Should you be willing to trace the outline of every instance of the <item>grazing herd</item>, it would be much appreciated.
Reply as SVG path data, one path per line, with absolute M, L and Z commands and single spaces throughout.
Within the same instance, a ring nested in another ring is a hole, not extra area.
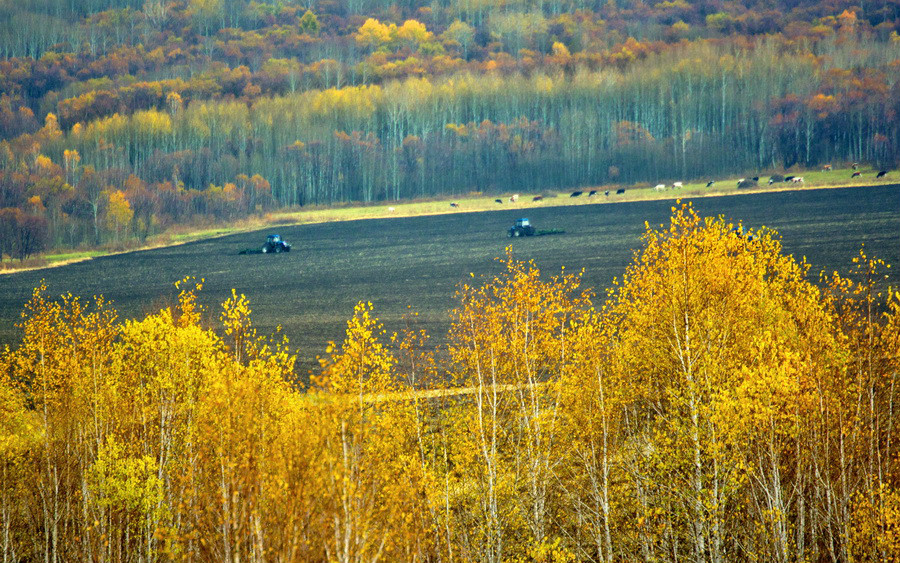
M 779 183 L 805 184 L 804 176 L 786 176 L 776 173 L 771 175 L 768 181 L 768 185 Z M 751 178 L 741 178 L 736 182 L 739 189 L 757 187 L 760 178 L 756 176 Z M 670 186 L 664 183 L 659 183 L 652 188 L 656 191 L 664 191 L 670 189 L 681 189 L 685 184 L 681 181 L 676 181 Z M 859 164 L 853 162 L 851 178 L 861 178 L 863 173 L 859 170 Z M 545 198 L 541 195 L 536 195 L 531 198 L 531 203 L 541 203 Z M 509 203 L 517 203 L 521 194 L 512 194 L 508 199 Z M 888 170 L 880 170 L 875 177 L 880 180 L 888 174 Z M 821 167 L 822 172 L 830 172 L 834 169 L 831 164 L 826 164 Z M 569 197 L 576 198 L 583 195 L 585 191 L 573 191 Z M 592 198 L 599 195 L 599 190 L 589 190 L 588 197 Z M 619 188 L 615 190 L 615 195 L 622 195 L 626 193 L 626 188 Z M 716 183 L 714 179 L 706 183 L 707 188 L 713 187 Z M 455 209 L 460 207 L 459 202 L 451 202 L 450 206 Z M 611 194 L 611 190 L 606 190 L 602 193 L 608 198 Z M 498 198 L 493 201 L 502 205 L 505 200 Z M 389 208 L 392 213 L 395 208 Z
M 805 184 L 804 176 L 785 176 L 776 173 L 771 176 L 768 181 L 768 185 L 779 183 Z M 755 187 L 758 186 L 759 176 L 750 178 L 742 178 L 737 181 L 737 186 L 739 189 Z M 862 177 L 862 173 L 859 169 L 859 163 L 852 163 L 852 170 L 851 179 Z M 875 175 L 876 179 L 881 179 L 887 175 L 888 170 L 881 170 Z M 834 169 L 831 164 L 824 164 L 821 170 L 824 172 L 830 172 Z M 658 184 L 654 189 L 658 191 L 666 189 L 665 184 Z M 707 188 L 712 187 L 716 181 L 709 181 L 706 185 Z M 672 188 L 681 187 L 681 182 L 676 182 Z
M 544 201 L 544 196 L 540 195 L 532 196 L 531 203 L 540 203 Z M 520 194 L 513 194 L 508 199 L 509 203 L 515 203 L 520 199 Z M 575 198 L 584 195 L 584 191 L 575 191 L 570 194 L 569 198 Z M 599 190 L 590 190 L 587 197 L 592 198 L 598 196 L 600 192 Z M 625 191 L 624 187 L 616 190 L 616 195 L 623 195 Z M 459 202 L 451 202 L 450 205 L 453 208 L 459 208 Z M 493 201 L 497 204 L 503 204 L 505 200 L 498 198 Z M 611 191 L 606 189 L 603 193 L 606 197 L 610 197 Z
M 851 179 L 861 177 L 863 173 L 859 169 L 859 163 L 855 162 L 850 165 L 853 171 L 851 175 Z M 876 179 L 883 178 L 888 172 L 888 170 L 880 170 L 876 175 Z M 822 172 L 829 172 L 833 170 L 832 165 L 830 164 L 825 164 L 822 168 Z

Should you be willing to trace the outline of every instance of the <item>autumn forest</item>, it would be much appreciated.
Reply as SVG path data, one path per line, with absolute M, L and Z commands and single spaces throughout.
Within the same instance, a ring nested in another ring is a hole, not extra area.
M 210 0 L 43 0 L 0 4 L 0 254 L 19 259 L 48 248 L 78 248 L 139 242 L 174 225 L 228 221 L 277 209 L 318 204 L 385 201 L 481 192 L 540 191 L 582 186 L 713 178 L 722 174 L 761 173 L 858 161 L 881 170 L 897 165 L 900 133 L 900 5 L 894 0 L 858 5 L 841 0 L 829 2 L 687 1 L 486 0 L 262 2 Z
M 889 265 L 861 250 L 845 275 L 810 272 L 810 265 L 783 251 L 778 233 L 700 215 L 679 202 L 665 225 L 649 226 L 630 264 L 611 288 L 586 288 L 578 271 L 543 272 L 508 249 L 499 275 L 468 278 L 458 287 L 446 346 L 435 346 L 411 309 L 401 331 L 386 333 L 372 304 L 362 300 L 307 382 L 297 376 L 297 354 L 282 334 L 258 334 L 247 297 L 235 291 L 218 309 L 200 306 L 204 280 L 187 277 L 176 284 L 170 301 L 134 318 L 122 318 L 103 297 L 78 297 L 41 284 L 23 309 L 17 342 L 0 350 L 0 552 L 3 562 L 321 562 L 548 563 L 654 561 L 703 563 L 900 561 L 900 418 L 895 422 L 900 344 L 900 295 L 888 286 Z M 0 0 L 0 261 L 19 261 L 51 249 L 128 248 L 178 226 L 222 224 L 281 210 L 520 191 L 532 193 L 600 185 L 633 186 L 747 173 L 783 173 L 857 162 L 871 171 L 900 166 L 900 2 L 741 0 L 402 0 Z

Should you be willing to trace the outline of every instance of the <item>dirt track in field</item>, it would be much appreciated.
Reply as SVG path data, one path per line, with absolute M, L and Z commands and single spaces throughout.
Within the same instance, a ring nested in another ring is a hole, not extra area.
M 507 203 L 496 211 L 407 218 L 366 220 L 289 227 L 278 230 L 293 246 L 293 252 L 277 255 L 238 255 L 241 249 L 260 246 L 266 231 L 231 236 L 167 248 L 104 257 L 57 268 L 0 276 L 0 343 L 12 344 L 21 336 L 14 327 L 24 302 L 43 277 L 53 295 L 70 292 L 87 297 L 100 293 L 113 301 L 121 317 L 130 318 L 152 312 L 175 300 L 174 282 L 188 275 L 206 278 L 200 301 L 208 307 L 212 322 L 233 287 L 250 298 L 255 326 L 264 334 L 281 325 L 300 355 L 301 373 L 313 367 L 329 340 L 340 340 L 354 305 L 361 300 L 371 301 L 389 331 L 398 329 L 407 307 L 419 312 L 420 325 L 428 330 L 435 344 L 444 343 L 456 286 L 473 274 L 491 276 L 502 269 L 496 259 L 511 244 L 517 259 L 534 259 L 545 274 L 585 269 L 584 284 L 600 293 L 624 270 L 640 243 L 645 220 L 652 226 L 668 221 L 673 201 L 653 201 L 543 208 L 526 203 L 511 209 Z M 723 215 L 753 228 L 765 225 L 780 231 L 786 252 L 807 257 L 814 271 L 846 271 L 861 246 L 892 264 L 900 264 L 900 185 L 874 187 L 795 191 L 696 199 L 693 206 L 703 215 Z M 529 217 L 538 229 L 564 229 L 566 234 L 509 240 L 505 229 L 521 216 Z

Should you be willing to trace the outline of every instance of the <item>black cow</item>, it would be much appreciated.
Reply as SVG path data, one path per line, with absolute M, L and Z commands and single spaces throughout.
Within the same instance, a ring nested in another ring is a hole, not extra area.
M 620 195 L 625 193 L 625 189 L 623 188 L 619 188 L 621 189 L 617 189 L 616 192 L 617 195 Z
M 884 177 L 887 173 L 887 170 L 882 170 L 877 173 L 876 178 L 880 178 Z
M 610 191 L 608 190 L 607 189 L 604 193 L 604 194 L 607 198 L 610 194 Z
M 784 178 L 784 182 L 790 182 L 794 180 L 795 178 L 795 176 L 787 176 Z
M 572 197 L 578 197 L 582 195 L 584 193 L 581 191 L 575 191 L 569 196 Z
M 714 185 L 715 181 L 709 181 L 706 185 L 707 188 L 712 187 Z
M 494 199 L 495 203 L 501 204 L 504 202 L 500 199 Z
M 754 177 L 751 179 L 755 182 L 758 182 L 759 181 L 759 177 L 757 176 L 755 177 Z
M 861 172 L 857 171 L 856 171 L 852 173 L 851 178 L 861 177 Z
M 454 208 L 458 208 L 459 206 L 460 205 L 456 202 L 452 202 L 451 201 L 450 206 Z
M 591 190 L 589 194 L 589 197 L 592 197 L 596 195 L 597 194 L 597 190 Z
M 541 196 L 534 196 L 532 200 L 534 202 L 538 202 L 543 200 L 543 197 Z

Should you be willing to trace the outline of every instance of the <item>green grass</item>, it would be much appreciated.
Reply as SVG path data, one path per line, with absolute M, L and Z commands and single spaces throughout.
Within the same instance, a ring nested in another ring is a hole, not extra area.
M 97 250 L 86 250 L 84 251 L 76 251 L 50 254 L 42 255 L 42 258 L 52 263 L 61 262 L 68 262 L 87 259 L 99 256 L 106 255 L 107 251 Z

